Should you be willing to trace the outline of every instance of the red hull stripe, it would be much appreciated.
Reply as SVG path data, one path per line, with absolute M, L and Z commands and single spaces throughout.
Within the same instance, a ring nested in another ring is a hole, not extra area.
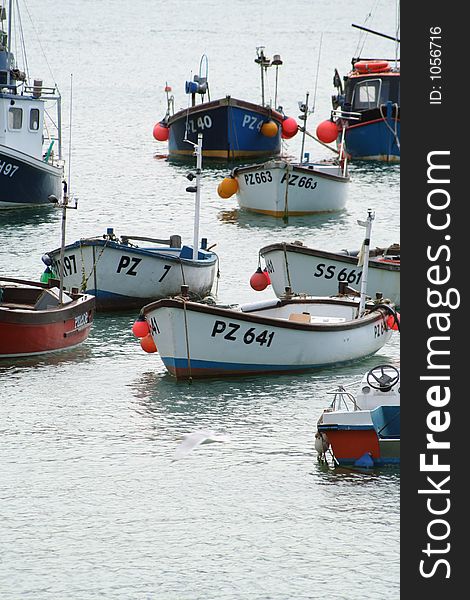
M 75 319 L 68 319 L 70 320 L 60 322 L 41 325 L 27 325 L 7 323 L 0 323 L 0 356 L 27 355 L 43 353 L 75 346 L 83 341 L 87 338 L 91 326 L 91 322 L 79 329 L 75 329 Z

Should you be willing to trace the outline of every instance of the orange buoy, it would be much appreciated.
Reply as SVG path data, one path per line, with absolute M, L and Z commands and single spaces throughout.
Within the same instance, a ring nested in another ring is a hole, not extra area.
M 140 316 L 134 323 L 132 327 L 132 331 L 134 335 L 138 338 L 142 338 L 149 334 L 149 326 L 147 322 L 144 317 Z
M 141 346 L 144 351 L 148 353 L 153 353 L 157 351 L 157 348 L 153 339 L 150 333 L 145 336 L 145 337 L 141 338 L 140 343 Z
M 319 140 L 324 143 L 330 143 L 336 140 L 338 135 L 338 128 L 335 122 L 331 120 L 325 120 L 318 125 L 316 130 L 316 134 Z
M 277 135 L 278 131 L 278 125 L 273 121 L 272 120 L 265 122 L 261 127 L 261 132 L 264 136 L 269 137 L 274 137 Z
M 161 122 L 159 122 L 154 126 L 153 131 L 153 137 L 158 141 L 167 141 L 169 137 L 169 130 L 168 126 L 167 126 Z
M 255 273 L 251 276 L 250 281 L 250 286 L 256 291 L 263 291 L 269 284 L 268 279 L 262 269 L 259 266 Z
M 236 179 L 232 177 L 225 177 L 219 184 L 217 190 L 219 196 L 225 199 L 229 198 L 238 191 L 238 183 Z
M 288 139 L 296 135 L 298 129 L 298 125 L 295 119 L 291 117 L 288 117 L 282 121 L 282 136 L 284 139 Z
M 388 61 L 380 60 L 372 60 L 368 61 L 359 61 L 354 64 L 354 68 L 359 74 L 376 73 L 390 71 L 390 67 Z

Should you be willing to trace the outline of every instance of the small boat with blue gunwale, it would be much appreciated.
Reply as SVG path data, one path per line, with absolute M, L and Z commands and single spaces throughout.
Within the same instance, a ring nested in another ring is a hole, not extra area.
M 13 42 L 13 1 L 9 1 L 8 13 L 4 7 L 0 7 L 0 209 L 24 207 L 39 205 L 49 205 L 49 195 L 60 197 L 62 180 L 64 176 L 63 164 L 61 158 L 61 136 L 60 125 L 61 99 L 57 86 L 44 88 L 42 80 L 35 80 L 30 86 L 27 73 L 20 69 L 12 52 Z M 53 107 L 57 115 L 46 125 L 46 116 L 52 112 Z M 54 145 L 58 142 L 58 159 L 54 153 Z M 17 26 L 21 26 L 21 21 L 16 17 L 15 22 Z M 53 104 L 46 111 L 46 102 Z
M 198 143 L 193 151 L 196 155 L 196 174 L 190 172 L 186 177 L 191 181 L 196 178 L 196 185 L 187 187 L 186 191 L 194 193 L 196 198 L 195 207 L 193 245 L 182 245 L 181 236 L 173 235 L 168 239 L 160 239 L 143 236 L 116 236 L 112 227 L 102 236 L 81 239 L 64 247 L 62 255 L 59 248 L 47 252 L 45 262 L 52 265 L 54 273 L 63 267 L 65 284 L 95 296 L 97 310 L 123 310 L 140 307 L 156 299 L 170 297 L 178 294 L 182 285 L 189 285 L 195 298 L 201 299 L 210 294 L 218 269 L 218 255 L 207 247 L 207 239 L 199 240 L 200 184 L 202 165 L 202 136 L 198 135 Z M 137 242 L 144 242 L 145 246 L 138 246 Z
M 207 74 L 207 57 L 203 55 L 200 65 L 199 74 L 194 76 L 194 81 L 186 81 L 185 90 L 191 101 L 191 105 L 174 113 L 174 96 L 170 94 L 172 88 L 166 85 L 167 101 L 167 111 L 164 119 L 155 125 L 153 135 L 159 141 L 168 141 L 169 157 L 186 157 L 192 154 L 185 140 L 195 143 L 198 133 L 204 133 L 203 157 L 229 160 L 236 159 L 255 159 L 279 154 L 281 147 L 281 137 L 292 137 L 297 131 L 295 120 L 284 115 L 281 108 L 276 109 L 277 97 L 277 77 L 278 67 L 283 63 L 279 55 L 274 55 L 272 61 L 264 55 L 264 47 L 258 47 L 255 62 L 260 65 L 262 99 L 260 104 L 234 98 L 229 95 L 216 100 L 211 100 Z M 265 100 L 265 79 L 268 67 L 276 67 L 276 82 L 274 106 Z M 196 96 L 201 96 L 201 103 L 196 103 Z

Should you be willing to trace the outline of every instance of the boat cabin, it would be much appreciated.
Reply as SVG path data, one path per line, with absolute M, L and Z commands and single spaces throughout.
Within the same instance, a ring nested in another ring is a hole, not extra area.
M 39 159 L 42 159 L 43 135 L 44 103 L 42 100 L 24 96 L 19 96 L 2 90 L 0 93 L 0 144 L 29 155 Z
M 332 97 L 333 106 L 335 109 L 339 107 L 347 111 L 362 113 L 372 110 L 376 110 L 390 102 L 400 107 L 400 73 L 398 69 L 391 69 L 387 61 L 353 61 L 353 70 L 343 78 L 344 82 L 344 94 L 339 76 L 335 73 L 335 83 L 338 89 L 338 94 Z
M 398 73 L 385 73 L 383 74 L 357 75 L 353 74 L 345 79 L 345 93 L 344 104 L 350 106 L 352 111 L 359 112 L 378 108 L 389 101 L 400 106 L 400 78 Z

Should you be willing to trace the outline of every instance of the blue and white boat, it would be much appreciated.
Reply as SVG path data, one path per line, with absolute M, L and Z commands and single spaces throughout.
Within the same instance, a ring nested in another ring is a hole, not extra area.
M 216 100 L 211 100 L 207 74 L 207 59 L 204 54 L 201 60 L 199 74 L 194 76 L 194 80 L 186 82 L 185 90 L 188 97 L 188 107 L 174 113 L 174 97 L 169 95 L 171 88 L 166 86 L 168 108 L 164 119 L 155 125 L 154 136 L 159 141 L 168 141 L 169 157 L 185 157 L 192 154 L 186 140 L 196 143 L 198 132 L 204 135 L 203 150 L 203 157 L 222 159 L 243 159 L 278 155 L 281 148 L 281 136 L 291 137 L 290 131 L 286 131 L 284 124 L 287 119 L 280 108 L 276 110 L 275 105 L 277 101 L 277 76 L 274 106 L 265 100 L 264 81 L 268 67 L 275 66 L 277 71 L 282 62 L 279 55 L 274 55 L 272 61 L 265 56 L 261 46 L 254 61 L 260 65 L 261 74 L 262 102 L 258 104 L 234 98 L 229 95 Z M 201 99 L 200 103 L 195 102 L 198 95 Z
M 396 54 L 395 59 L 382 59 L 352 58 L 352 70 L 343 78 L 344 87 L 337 70 L 335 70 L 334 82 L 337 92 L 332 98 L 333 109 L 332 118 L 338 126 L 338 134 L 345 125 L 345 144 L 347 152 L 351 159 L 372 160 L 387 162 L 400 162 L 400 60 Z M 398 46 L 399 39 L 370 30 L 366 31 L 394 40 Z
M 168 240 L 148 238 L 141 236 L 125 236 L 117 237 L 110 227 L 105 235 L 92 238 L 81 239 L 64 247 L 64 283 L 67 287 L 74 288 L 95 296 L 97 311 L 124 310 L 138 308 L 154 300 L 174 296 L 180 293 L 182 285 L 188 285 L 194 298 L 201 299 L 210 294 L 217 271 L 218 258 L 216 254 L 206 249 L 204 240 L 198 251 L 197 258 L 193 258 L 192 246 L 182 245 L 180 236 L 171 236 Z M 60 248 L 46 253 L 50 259 L 52 271 L 57 274 L 60 269 Z
M 64 282 L 67 287 L 79 289 L 95 296 L 97 310 L 121 310 L 141 307 L 151 301 L 178 295 L 181 291 L 182 286 L 188 286 L 193 298 L 201 299 L 210 294 L 218 269 L 218 256 L 208 248 L 206 239 L 199 241 L 200 187 L 202 160 L 202 136 L 198 136 L 198 144 L 194 146 L 197 162 L 196 174 L 188 174 L 189 181 L 196 179 L 196 185 L 187 187 L 187 191 L 195 194 L 196 199 L 195 206 L 193 245 L 182 245 L 180 235 L 173 235 L 168 239 L 157 239 L 144 236 L 116 236 L 110 227 L 104 235 L 92 238 L 81 239 L 64 247 L 62 265 L 60 248 L 50 251 L 42 258 L 46 265 L 56 273 L 63 267 Z M 136 242 L 146 242 L 145 246 L 139 247 Z
M 13 1 L 9 1 L 8 13 L 4 7 L 0 7 L 0 208 L 12 208 L 45 204 L 50 205 L 48 196 L 61 197 L 61 184 L 64 174 L 61 156 L 60 106 L 61 99 L 57 87 L 44 87 L 42 80 L 34 80 L 33 85 L 29 83 L 28 73 L 20 69 L 11 50 L 13 37 L 12 26 L 13 16 Z M 48 110 L 55 108 L 57 114 L 51 125 L 45 126 L 46 102 L 53 105 Z M 17 24 L 22 22 L 15 18 Z

